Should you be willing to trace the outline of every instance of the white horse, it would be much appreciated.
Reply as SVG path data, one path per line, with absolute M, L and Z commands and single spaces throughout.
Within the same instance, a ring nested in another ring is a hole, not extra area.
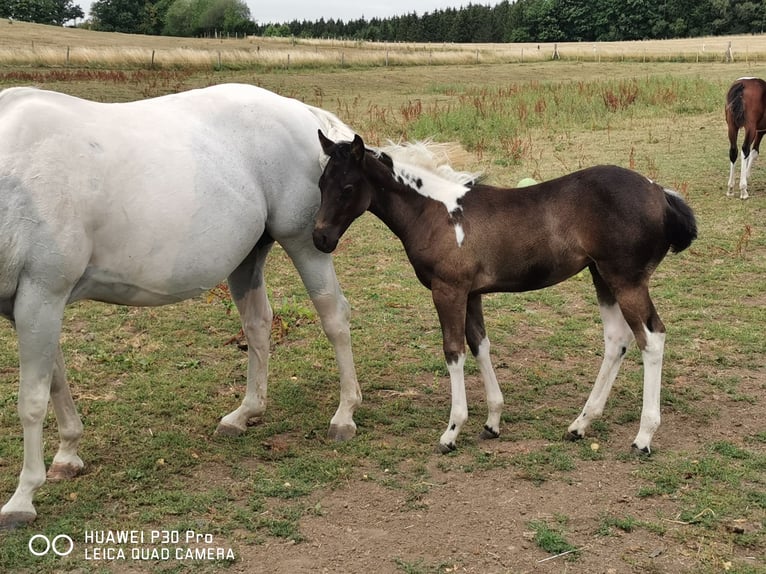
M 68 387 L 59 339 L 65 305 L 85 298 L 123 305 L 152 306 L 177 302 L 200 294 L 227 278 L 248 343 L 247 391 L 241 406 L 221 419 L 217 432 L 236 434 L 245 431 L 248 420 L 265 412 L 268 355 L 272 313 L 264 284 L 263 265 L 274 240 L 282 245 L 297 268 L 320 317 L 323 328 L 334 347 L 340 375 L 340 404 L 330 423 L 329 437 L 343 441 L 355 435 L 354 411 L 361 401 L 351 350 L 347 302 L 340 290 L 330 256 L 315 249 L 312 240 L 313 219 L 321 200 L 317 185 L 325 158 L 316 136 L 319 128 L 349 139 L 354 132 L 330 113 L 253 86 L 228 84 L 130 103 L 112 104 L 96 103 L 58 93 L 28 88 L 13 88 L 0 92 L 0 314 L 13 322 L 19 341 L 20 381 L 18 408 L 24 434 L 24 459 L 17 489 L 0 511 L 0 529 L 30 523 L 36 516 L 32 495 L 45 481 L 42 429 L 49 399 L 53 402 L 61 443 L 47 475 L 52 480 L 76 476 L 85 465 L 76 452 L 83 428 Z

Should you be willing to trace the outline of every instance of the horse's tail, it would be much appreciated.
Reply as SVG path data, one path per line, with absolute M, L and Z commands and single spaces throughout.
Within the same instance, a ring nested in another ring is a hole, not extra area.
M 665 234 L 670 244 L 671 251 L 675 253 L 681 252 L 690 246 L 692 242 L 697 236 L 697 227 L 695 215 L 690 207 L 679 194 L 671 190 L 665 189 L 665 197 L 667 202 L 665 218 Z
M 745 123 L 745 113 L 743 93 L 745 88 L 744 82 L 737 80 L 730 88 L 727 94 L 726 103 L 726 108 L 737 127 L 743 127 Z

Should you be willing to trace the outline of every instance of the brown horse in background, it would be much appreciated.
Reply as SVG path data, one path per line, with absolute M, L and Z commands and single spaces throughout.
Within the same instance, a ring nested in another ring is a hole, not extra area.
M 747 187 L 751 169 L 759 154 L 759 148 L 761 140 L 766 129 L 766 82 L 760 78 L 739 78 L 734 82 L 727 93 L 725 112 L 730 144 L 729 154 L 730 158 L 730 174 L 728 184 L 727 196 L 732 196 L 735 183 L 735 165 L 738 153 L 737 146 L 737 138 L 739 129 L 744 128 L 745 134 L 742 146 L 742 156 L 740 178 L 740 198 L 745 200 L 749 197 Z

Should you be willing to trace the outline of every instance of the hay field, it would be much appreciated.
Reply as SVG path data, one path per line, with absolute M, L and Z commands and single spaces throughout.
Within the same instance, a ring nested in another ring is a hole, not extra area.
M 208 69 L 213 68 L 246 69 L 313 68 L 468 64 L 529 62 L 551 60 L 555 52 L 562 61 L 720 62 L 731 56 L 735 61 L 751 63 L 766 60 L 766 35 L 749 35 L 683 39 L 622 42 L 569 43 L 457 44 L 398 43 L 257 37 L 237 38 L 180 38 L 107 33 L 1 20 L 0 25 L 0 66 L 127 68 L 150 67 Z

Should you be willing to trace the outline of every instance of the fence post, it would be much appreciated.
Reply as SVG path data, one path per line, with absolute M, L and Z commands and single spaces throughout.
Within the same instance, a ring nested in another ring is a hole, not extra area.
M 71 47 L 67 46 L 66 55 L 66 66 L 69 66 L 70 62 L 70 48 Z
M 154 69 L 155 63 L 155 50 L 152 50 L 151 57 L 150 69 Z

